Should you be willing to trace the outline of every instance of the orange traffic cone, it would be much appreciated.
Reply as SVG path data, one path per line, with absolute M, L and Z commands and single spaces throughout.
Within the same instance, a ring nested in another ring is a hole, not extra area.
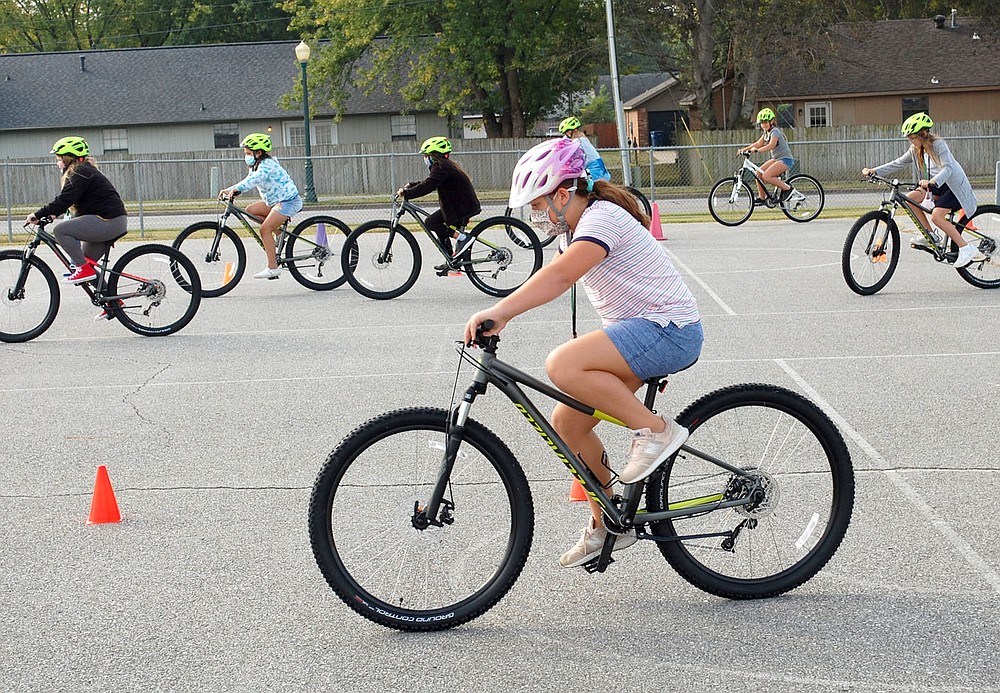
M 571 501 L 587 501 L 587 495 L 579 481 L 575 479 L 574 480 L 571 487 L 570 498 Z
M 658 240 L 667 240 L 663 233 L 659 210 L 658 207 L 658 203 L 654 201 L 651 208 L 651 216 L 650 231 L 654 238 Z
M 117 523 L 121 521 L 121 517 L 117 502 L 112 488 L 107 470 L 105 465 L 99 465 L 97 473 L 88 524 Z

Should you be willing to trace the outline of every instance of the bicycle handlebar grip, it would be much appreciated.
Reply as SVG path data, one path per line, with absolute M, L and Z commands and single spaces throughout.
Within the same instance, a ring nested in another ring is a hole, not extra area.
M 488 336 L 484 336 L 484 332 L 491 330 L 495 325 L 494 321 L 487 319 L 477 327 L 476 331 L 475 340 L 476 345 L 484 349 L 490 349 L 495 350 L 500 338 L 498 335 Z

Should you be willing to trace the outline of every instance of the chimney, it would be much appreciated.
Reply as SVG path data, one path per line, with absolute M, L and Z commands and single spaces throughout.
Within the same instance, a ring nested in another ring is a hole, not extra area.
M 934 22 L 937 29 L 943 29 L 946 19 L 945 15 L 938 15 L 934 16 Z
M 954 9 L 951 9 L 951 28 L 956 28 L 957 26 L 957 9 L 952 8 Z
M 86 72 L 85 62 L 86 58 L 86 56 L 82 55 L 80 57 L 79 55 L 80 61 L 80 71 L 82 72 Z

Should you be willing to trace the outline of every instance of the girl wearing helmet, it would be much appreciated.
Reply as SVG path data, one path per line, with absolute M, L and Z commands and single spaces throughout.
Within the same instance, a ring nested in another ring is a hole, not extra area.
M 739 149 L 739 153 L 772 152 L 769 160 L 761 164 L 761 177 L 766 184 L 778 187 L 781 191 L 778 201 L 782 202 L 787 200 L 792 190 L 791 186 L 779 178 L 781 174 L 789 170 L 794 162 L 787 140 L 780 128 L 775 125 L 776 116 L 773 110 L 769 108 L 763 108 L 757 113 L 756 120 L 763 131 L 762 135 L 755 143 Z M 766 203 L 767 194 L 766 190 L 758 181 L 757 185 L 758 197 L 754 205 L 762 205 Z
M 49 152 L 56 156 L 56 163 L 62 174 L 61 179 L 62 189 L 56 198 L 27 217 L 25 224 L 34 224 L 42 217 L 56 217 L 72 210 L 72 217 L 56 225 L 54 235 L 71 259 L 73 265 L 65 281 L 72 284 L 84 283 L 96 279 L 94 262 L 106 252 L 111 241 L 127 232 L 127 216 L 124 204 L 114 186 L 97 168 L 89 157 L 89 146 L 83 138 L 76 136 L 60 138 Z
M 581 129 L 582 125 L 581 121 L 576 116 L 569 116 L 559 124 L 559 132 L 568 138 L 577 140 L 582 147 L 586 156 L 586 169 L 592 179 L 610 181 L 611 177 L 599 153 Z
M 408 200 L 422 197 L 437 190 L 440 208 L 426 218 L 425 223 L 429 229 L 436 233 L 440 241 L 450 255 L 456 256 L 464 252 L 465 247 L 453 248 L 452 238 L 457 228 L 467 225 L 470 219 L 481 211 L 481 205 L 469 176 L 459 165 L 450 159 L 452 144 L 445 136 L 435 136 L 424 141 L 420 149 L 430 173 L 424 180 L 408 183 L 396 192 L 396 196 Z M 439 276 L 446 276 L 450 268 L 448 262 L 434 267 Z
M 220 199 L 229 199 L 254 187 L 258 189 L 261 199 L 248 205 L 245 211 L 262 220 L 259 231 L 267 258 L 267 266 L 252 276 L 257 279 L 277 279 L 280 275 L 276 254 L 275 234 L 280 227 L 303 207 L 303 201 L 296 186 L 287 172 L 270 153 L 272 149 L 272 141 L 268 135 L 261 133 L 252 133 L 244 138 L 241 144 L 245 154 L 245 162 L 250 169 L 244 180 L 219 192 Z
M 471 343 L 477 328 L 488 319 L 495 323 L 489 334 L 499 333 L 511 319 L 557 298 L 582 278 L 589 299 L 604 323 L 602 328 L 558 346 L 546 358 L 546 371 L 552 383 L 580 401 L 587 402 L 628 425 L 634 432 L 630 456 L 617 479 L 631 484 L 652 474 L 687 439 L 687 429 L 646 409 L 634 395 L 645 379 L 676 372 L 692 364 L 700 354 L 703 336 L 697 302 L 661 246 L 648 230 L 649 220 L 625 188 L 586 177 L 585 154 L 577 141 L 563 138 L 536 145 L 521 158 L 514 170 L 509 205 L 512 209 L 530 203 L 532 224 L 542 233 L 559 236 L 559 250 L 554 259 L 509 296 L 472 316 L 465 327 L 464 340 Z M 607 488 L 613 477 L 603 445 L 594 430 L 599 420 L 558 403 L 550 420 L 557 431 Z M 591 503 L 592 516 L 579 541 L 559 559 L 563 567 L 581 566 L 599 554 L 606 536 L 599 505 Z M 615 550 L 630 546 L 636 539 L 634 532 L 618 537 Z
M 926 227 L 928 222 L 921 204 L 929 193 L 933 199 L 932 223 L 946 234 L 960 248 L 954 266 L 958 269 L 968 266 L 977 254 L 977 248 L 967 242 L 947 219 L 948 211 L 962 209 L 967 217 L 973 216 L 977 208 L 976 198 L 966 174 L 954 158 L 946 142 L 930 132 L 933 122 L 926 113 L 917 113 L 904 120 L 900 131 L 909 141 L 910 147 L 902 156 L 893 161 L 871 168 L 862 168 L 863 176 L 877 175 L 883 177 L 908 166 L 912 167 L 920 187 L 907 195 L 915 203 L 911 206 L 921 223 Z M 920 234 L 914 234 L 911 247 L 926 246 L 928 241 Z

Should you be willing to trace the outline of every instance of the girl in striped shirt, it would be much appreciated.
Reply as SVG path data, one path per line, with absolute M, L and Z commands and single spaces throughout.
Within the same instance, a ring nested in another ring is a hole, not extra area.
M 626 423 L 634 433 L 629 459 L 617 478 L 623 483 L 634 483 L 648 477 L 685 442 L 688 430 L 646 409 L 635 395 L 645 379 L 676 372 L 692 364 L 700 354 L 703 336 L 697 303 L 663 249 L 648 231 L 649 221 L 627 190 L 607 182 L 590 180 L 585 174 L 585 154 L 577 141 L 558 138 L 533 147 L 519 160 L 513 175 L 509 207 L 531 206 L 531 221 L 540 232 L 561 237 L 557 256 L 510 296 L 471 317 L 465 327 L 465 342 L 470 343 L 478 326 L 490 319 L 496 324 L 488 334 L 496 334 L 513 318 L 558 297 L 581 279 L 604 327 L 558 346 L 546 359 L 546 371 L 553 384 L 572 396 Z M 594 430 L 599 420 L 558 403 L 552 415 L 552 426 L 605 486 L 613 480 L 604 447 Z M 564 567 L 581 566 L 599 555 L 606 535 L 599 504 L 591 502 L 592 517 L 577 544 L 559 559 Z M 616 539 L 615 550 L 629 546 L 637 540 L 633 531 Z

